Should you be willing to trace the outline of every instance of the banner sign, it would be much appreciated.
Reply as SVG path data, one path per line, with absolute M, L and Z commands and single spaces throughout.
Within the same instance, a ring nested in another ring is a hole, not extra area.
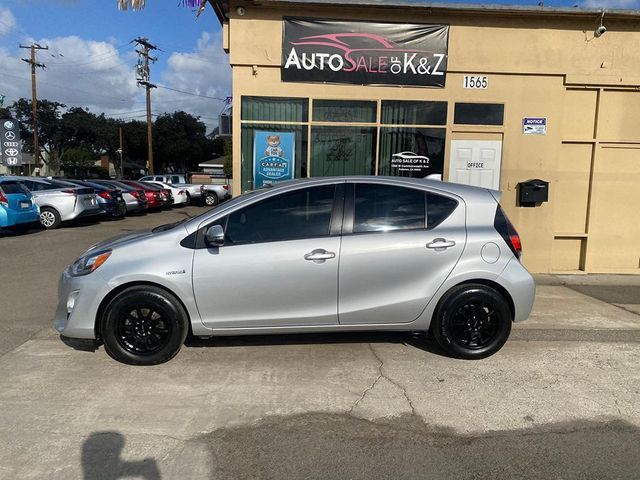
M 281 76 L 283 82 L 321 82 L 366 85 L 398 85 L 432 87 L 445 87 L 449 26 L 443 25 L 408 24 L 372 22 L 338 21 L 291 18 L 284 18 Z
M 6 166 L 18 166 L 22 165 L 22 157 L 20 136 L 20 132 L 18 122 L 12 119 L 0 119 L 0 163 Z
M 254 148 L 253 157 L 254 179 L 254 188 L 261 188 L 262 186 L 293 179 L 295 170 L 295 132 L 280 132 L 256 131 L 254 135 Z
M 545 117 L 539 118 L 541 117 L 525 117 L 523 120 L 523 134 L 528 135 L 546 135 L 547 131 L 547 118 Z

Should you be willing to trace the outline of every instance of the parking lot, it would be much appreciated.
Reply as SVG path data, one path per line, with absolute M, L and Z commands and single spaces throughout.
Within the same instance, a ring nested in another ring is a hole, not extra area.
M 117 234 L 170 222 L 203 212 L 204 207 L 186 207 L 113 221 L 68 225 L 58 230 L 1 236 L 0 312 L 0 479 L 220 478 L 313 478 L 334 479 L 421 478 L 491 479 L 536 478 L 638 478 L 640 460 L 640 282 L 634 277 L 587 279 L 540 278 L 533 317 L 515 327 L 507 345 L 495 356 L 476 362 L 448 359 L 429 338 L 405 334 L 301 335 L 190 340 L 176 358 L 164 365 L 140 368 L 115 363 L 100 347 L 96 351 L 75 349 L 63 342 L 50 325 L 56 302 L 57 278 L 64 267 L 91 244 Z

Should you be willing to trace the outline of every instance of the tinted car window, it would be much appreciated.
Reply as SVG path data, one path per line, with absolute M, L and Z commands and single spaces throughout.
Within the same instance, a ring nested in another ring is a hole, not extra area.
M 441 223 L 454 211 L 458 204 L 458 202 L 451 198 L 429 192 L 427 195 L 427 224 L 429 229 L 433 228 Z
M 180 177 L 178 176 L 171 176 L 170 179 L 171 177 L 171 182 L 174 183 L 180 183 Z
M 330 228 L 335 186 L 329 185 L 298 190 L 278 195 L 264 200 L 235 212 L 229 216 L 226 232 L 226 242 L 233 244 L 238 244 L 282 241 L 294 239 L 328 236 Z
M 29 194 L 26 188 L 20 184 L 16 182 L 5 182 L 0 184 L 0 188 L 6 195 L 13 194 Z
M 425 195 L 423 191 L 395 186 L 371 184 L 355 184 L 355 204 L 353 233 L 413 229 L 425 227 Z

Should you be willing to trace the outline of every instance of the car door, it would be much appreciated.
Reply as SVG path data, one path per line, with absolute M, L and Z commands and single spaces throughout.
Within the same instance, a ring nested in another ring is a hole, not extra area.
M 220 247 L 208 247 L 196 249 L 193 262 L 193 285 L 195 298 L 204 324 L 210 328 L 245 327 L 269 327 L 337 324 L 337 291 L 343 195 L 339 194 L 344 185 L 329 184 L 302 188 L 273 195 L 238 209 L 216 221 L 225 230 L 225 244 Z M 199 232 L 204 232 L 212 224 L 203 224 Z
M 461 200 L 448 195 L 429 192 L 416 188 L 380 183 L 365 182 L 348 184 L 345 207 L 345 221 L 340 258 L 339 293 L 339 324 L 382 324 L 407 323 L 416 319 L 451 272 L 460 257 L 466 243 L 465 206 Z

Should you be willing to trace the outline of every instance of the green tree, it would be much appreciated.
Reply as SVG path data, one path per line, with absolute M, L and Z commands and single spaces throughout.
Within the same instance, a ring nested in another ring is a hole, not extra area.
M 186 171 L 195 170 L 198 164 L 209 159 L 212 154 L 214 147 L 213 141 L 206 137 L 206 126 L 197 117 L 182 111 L 178 111 L 171 114 L 165 114 L 158 117 L 154 124 L 154 161 L 156 171 Z

